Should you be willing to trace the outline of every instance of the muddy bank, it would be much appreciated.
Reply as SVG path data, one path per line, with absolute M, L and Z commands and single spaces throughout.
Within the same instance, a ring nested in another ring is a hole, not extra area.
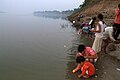
M 118 44 L 110 43 L 107 49 L 108 54 L 105 54 L 103 51 L 100 53 L 98 61 L 95 63 L 96 71 L 95 75 L 88 79 L 80 78 L 77 77 L 77 75 L 81 72 L 73 73 L 72 72 L 72 71 L 77 65 L 75 61 L 75 54 L 71 55 L 69 55 L 70 60 L 67 65 L 68 67 L 67 72 L 67 76 L 66 78 L 70 80 L 119 80 L 120 78 L 120 44 Z M 92 40 L 88 38 L 87 37 L 85 36 L 79 37 L 80 39 L 81 40 L 77 42 L 81 43 L 82 42 L 86 44 L 87 44 L 91 41 L 93 41 L 93 38 Z M 89 41 L 87 41 L 88 43 L 83 42 L 85 41 L 86 40 L 84 39 L 88 40 L 89 39 Z M 91 43 L 87 46 L 89 46 L 93 43 Z M 85 39 L 83 37 L 86 37 L 86 38 Z
M 97 63 L 96 64 L 96 70 L 97 68 L 96 73 L 97 79 L 93 79 L 96 80 L 119 80 L 120 78 L 120 71 L 117 69 L 120 69 L 120 61 L 119 61 L 115 58 L 111 56 L 108 54 L 104 54 L 104 53 L 103 51 L 100 55 L 100 57 Z

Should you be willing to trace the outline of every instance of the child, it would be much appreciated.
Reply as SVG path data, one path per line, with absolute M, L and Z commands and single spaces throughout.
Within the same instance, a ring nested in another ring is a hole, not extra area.
M 84 58 L 88 61 L 92 62 L 92 63 L 97 61 L 98 56 L 97 55 L 95 51 L 90 47 L 86 47 L 85 45 L 81 44 L 78 46 L 78 54 L 77 52 L 76 56 L 84 56 Z
M 83 76 L 85 78 L 89 78 L 89 77 L 94 75 L 95 73 L 95 68 L 93 64 L 87 61 L 84 60 L 86 59 L 82 56 L 78 56 L 76 59 L 76 61 L 78 64 L 76 68 L 72 71 L 74 73 L 79 70 L 81 69 L 82 73 L 79 75 L 78 76 L 79 78 Z

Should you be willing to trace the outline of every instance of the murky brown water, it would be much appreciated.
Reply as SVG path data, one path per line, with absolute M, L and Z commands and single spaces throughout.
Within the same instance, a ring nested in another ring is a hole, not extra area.
M 0 14 L 0 80 L 66 80 L 66 71 L 67 67 L 66 65 L 68 61 L 66 57 L 67 57 L 68 53 L 67 49 L 70 47 L 71 47 L 71 42 L 73 38 L 72 36 L 73 34 L 73 30 L 71 27 L 69 22 L 65 20 L 59 19 L 45 18 L 33 16 L 32 14 L 30 15 L 17 15 L 9 14 L 5 13 L 7 14 Z M 63 47 L 66 46 L 68 47 Z
M 70 54 L 74 51 L 79 43 L 80 38 L 79 36 L 75 34 L 75 30 L 76 29 L 72 28 L 71 23 L 65 20 L 61 19 L 55 19 L 49 18 L 37 17 L 32 15 L 17 15 L 9 14 L 5 13 L 7 14 L 0 14 L 0 80 L 71 80 L 71 70 L 75 65 L 74 60 L 74 56 L 72 55 L 68 55 Z

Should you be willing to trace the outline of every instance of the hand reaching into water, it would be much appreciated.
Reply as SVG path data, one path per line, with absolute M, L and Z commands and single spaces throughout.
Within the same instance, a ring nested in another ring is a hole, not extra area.
M 71 72 L 75 73 L 76 72 L 75 69 Z

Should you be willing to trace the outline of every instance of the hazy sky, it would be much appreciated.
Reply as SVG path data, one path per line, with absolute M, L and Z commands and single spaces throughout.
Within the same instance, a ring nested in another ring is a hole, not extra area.
M 0 0 L 0 11 L 8 12 L 13 13 L 19 12 L 17 13 L 22 12 L 26 13 L 29 12 L 37 11 L 52 10 L 50 11 L 54 10 L 58 10 L 61 11 L 71 9 L 69 10 L 76 8 L 78 8 L 80 4 L 82 4 L 84 0 Z

